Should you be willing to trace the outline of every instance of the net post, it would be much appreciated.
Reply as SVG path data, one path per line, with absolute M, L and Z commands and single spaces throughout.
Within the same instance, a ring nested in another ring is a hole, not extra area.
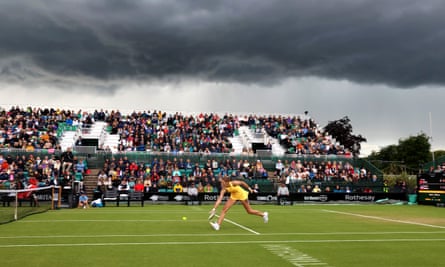
M 51 204 L 51 210 L 52 210 L 56 209 L 54 207 L 54 201 L 55 189 L 53 185 L 51 192 L 52 192 L 51 195 L 51 201 L 52 199 Z
M 58 188 L 58 206 L 60 209 L 61 205 L 62 190 L 62 186 L 57 186 Z
M 18 193 L 19 192 L 15 191 L 15 207 L 14 216 L 14 220 L 17 221 L 18 219 Z

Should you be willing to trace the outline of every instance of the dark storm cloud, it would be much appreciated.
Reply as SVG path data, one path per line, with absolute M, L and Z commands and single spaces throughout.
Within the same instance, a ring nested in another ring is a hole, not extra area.
M 223 81 L 246 82 L 273 82 L 285 77 L 314 76 L 349 80 L 361 83 L 377 83 L 403 87 L 409 87 L 428 84 L 445 84 L 445 31 L 443 27 L 445 20 L 445 5 L 442 1 L 428 0 L 423 1 L 411 0 L 345 0 L 339 1 L 313 0 L 309 1 L 297 0 L 267 1 L 263 0 L 219 1 L 168 0 L 162 1 L 109 0 L 97 1 L 54 1 L 38 0 L 32 1 L 17 0 L 0 2 L 0 55 L 4 62 L 0 64 L 0 76 L 21 80 L 46 74 L 65 77 L 85 77 L 108 81 L 118 79 L 145 79 L 178 76 Z

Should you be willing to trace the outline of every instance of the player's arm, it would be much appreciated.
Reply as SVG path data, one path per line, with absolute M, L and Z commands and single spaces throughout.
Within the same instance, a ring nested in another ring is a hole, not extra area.
M 214 205 L 213 210 L 217 210 L 216 209 L 220 204 L 221 203 L 226 191 L 224 188 L 222 188 L 218 197 Z
M 225 189 L 221 189 L 221 190 L 220 194 L 215 203 L 214 206 L 209 213 L 210 213 L 210 214 L 208 218 L 210 220 L 215 216 L 216 212 L 216 208 L 218 207 L 221 202 L 223 198 L 225 193 Z

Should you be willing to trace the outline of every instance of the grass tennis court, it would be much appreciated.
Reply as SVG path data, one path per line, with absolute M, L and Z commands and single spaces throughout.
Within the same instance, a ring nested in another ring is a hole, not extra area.
M 246 214 L 241 205 L 236 205 L 230 210 L 220 231 L 214 231 L 210 226 L 207 219 L 211 206 L 149 205 L 142 207 L 113 207 L 82 209 L 62 209 L 29 216 L 16 222 L 0 225 L 0 253 L 2 266 L 192 266 L 256 266 L 401 266 L 445 266 L 445 209 L 430 206 L 388 205 L 299 205 L 291 206 L 253 205 L 254 208 L 270 212 L 269 224 L 263 224 L 262 218 Z

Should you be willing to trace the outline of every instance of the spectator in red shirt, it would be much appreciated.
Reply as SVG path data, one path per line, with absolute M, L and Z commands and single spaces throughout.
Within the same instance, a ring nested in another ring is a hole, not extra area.
M 129 167 L 129 170 L 132 171 L 137 172 L 139 167 L 136 162 L 133 161 L 133 163 L 132 161 Z
M 137 192 L 143 192 L 144 190 L 144 185 L 141 179 L 137 179 L 136 183 L 134 187 L 134 191 Z

